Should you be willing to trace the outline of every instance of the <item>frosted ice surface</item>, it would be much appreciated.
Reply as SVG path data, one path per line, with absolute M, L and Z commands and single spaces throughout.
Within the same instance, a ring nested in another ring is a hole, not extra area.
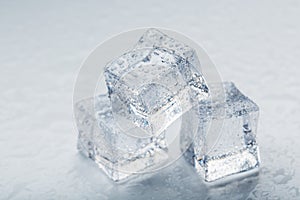
M 167 157 L 167 151 L 164 132 L 159 135 L 160 136 L 145 138 L 138 138 L 123 132 L 116 124 L 112 114 L 109 100 L 106 95 L 100 95 L 95 98 L 95 105 L 92 97 L 81 101 L 76 104 L 75 112 L 79 134 L 78 139 L 78 149 L 85 155 L 89 157 L 96 162 L 101 169 L 114 181 L 118 181 L 147 168 L 163 162 Z
M 199 108 L 199 127 L 197 133 L 194 138 L 193 143 L 185 156 L 191 156 L 193 153 L 194 159 L 193 163 L 198 172 L 204 177 L 205 181 L 213 181 L 224 177 L 258 168 L 260 163 L 258 146 L 256 140 L 257 125 L 259 113 L 259 109 L 257 105 L 237 89 L 233 83 L 229 82 L 223 82 L 225 83 L 213 84 L 210 87 L 210 91 L 213 97 L 209 100 L 201 101 Z M 191 135 L 187 126 L 183 131 L 182 143 Z M 219 134 L 219 136 L 215 143 L 208 142 L 209 134 Z M 219 129 L 214 126 L 218 124 L 220 129 Z M 210 127 L 212 123 L 214 127 Z M 221 92 L 224 88 L 224 93 Z
M 118 122 L 123 129 L 128 130 L 137 127 L 151 134 L 158 134 L 201 99 L 208 97 L 208 88 L 202 75 L 198 69 L 199 67 L 190 63 L 196 63 L 197 58 L 195 52 L 187 46 L 177 41 L 154 29 L 149 29 L 141 38 L 135 48 L 135 49 L 121 56 L 107 65 L 105 71 L 105 76 L 113 111 L 116 116 Z

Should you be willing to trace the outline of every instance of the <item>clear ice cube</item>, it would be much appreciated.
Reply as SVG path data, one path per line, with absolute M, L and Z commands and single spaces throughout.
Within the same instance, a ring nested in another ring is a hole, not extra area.
M 233 83 L 229 82 L 210 84 L 210 90 L 212 98 L 208 100 L 204 100 L 200 102 L 198 111 L 199 117 L 199 124 L 197 133 L 193 136 L 188 127 L 188 120 L 182 130 L 181 142 L 185 145 L 186 141 L 192 140 L 192 144 L 185 154 L 189 160 L 193 159 L 193 163 L 198 173 L 203 176 L 205 181 L 214 181 L 221 178 L 258 168 L 260 164 L 258 144 L 256 140 L 257 126 L 259 114 L 259 109 L 257 105 L 237 89 Z M 216 139 L 213 134 L 217 134 L 218 138 L 213 142 L 209 141 L 211 136 Z
M 125 133 L 117 126 L 112 114 L 110 101 L 107 95 L 100 95 L 95 98 L 95 103 L 93 98 L 86 99 L 77 103 L 75 107 L 75 116 L 79 133 L 78 140 L 78 147 L 79 151 L 94 161 L 112 180 L 117 181 L 124 179 L 136 173 L 156 165 L 162 164 L 167 158 L 167 149 L 165 141 L 165 134 L 163 131 L 160 135 L 146 138 L 138 138 L 127 133 Z
M 134 50 L 126 53 L 117 59 L 107 64 L 104 73 L 111 101 L 113 113 L 120 126 L 124 130 L 128 130 L 137 128 L 151 134 L 159 134 L 168 126 L 200 100 L 208 96 L 208 88 L 202 75 L 198 69 L 200 67 L 192 65 L 190 61 L 197 62 L 196 54 L 194 50 L 186 46 L 154 29 L 149 29 L 142 37 L 139 41 Z

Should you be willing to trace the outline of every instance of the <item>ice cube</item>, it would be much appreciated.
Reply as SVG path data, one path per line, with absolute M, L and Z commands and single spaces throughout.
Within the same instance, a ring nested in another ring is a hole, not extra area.
M 259 114 L 259 109 L 257 105 L 237 89 L 233 83 L 228 82 L 209 85 L 212 98 L 208 100 L 201 101 L 198 109 L 199 115 L 199 125 L 198 130 L 193 139 L 191 139 L 193 133 L 189 133 L 188 122 L 186 122 L 182 130 L 181 142 L 185 144 L 187 140 L 193 140 L 191 145 L 186 154 L 190 160 L 194 159 L 193 163 L 198 173 L 203 176 L 205 181 L 214 181 L 221 178 L 258 168 L 260 164 L 258 144 L 256 140 L 257 126 Z M 210 137 L 215 138 L 214 142 L 210 141 Z M 213 136 L 217 133 L 218 137 Z
M 164 35 L 158 38 L 149 36 L 151 29 L 141 38 L 135 49 L 123 55 L 117 59 L 107 64 L 104 73 L 111 101 L 113 113 L 120 126 L 125 130 L 136 128 L 141 129 L 150 134 L 160 134 L 168 126 L 200 100 L 208 96 L 208 88 L 198 66 L 195 66 L 188 62 L 196 59 L 196 55 L 192 49 L 185 45 L 180 43 L 175 40 Z M 158 40 L 164 45 L 155 45 Z M 168 48 L 163 48 L 168 45 Z
M 94 98 L 88 98 L 77 103 L 75 107 L 75 116 L 79 133 L 78 140 L 78 147 L 79 151 L 94 161 L 112 180 L 117 181 L 124 179 L 134 174 L 163 163 L 167 158 L 167 149 L 165 141 L 165 133 L 163 132 L 156 137 L 140 138 L 125 133 L 117 126 L 112 114 L 111 107 L 108 96 L 106 95 L 100 95 Z

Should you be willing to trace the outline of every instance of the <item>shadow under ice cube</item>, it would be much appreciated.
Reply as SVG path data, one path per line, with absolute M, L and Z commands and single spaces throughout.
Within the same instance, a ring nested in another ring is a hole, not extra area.
M 77 103 L 75 109 L 75 116 L 79 133 L 78 140 L 78 147 L 79 151 L 96 162 L 98 165 L 112 180 L 117 181 L 124 179 L 134 174 L 158 165 L 163 163 L 167 158 L 167 150 L 165 142 L 165 136 L 164 132 L 155 137 L 142 138 L 138 138 L 122 131 L 118 126 L 113 118 L 109 98 L 105 95 L 100 95 L 94 98 L 85 99 Z
M 259 118 L 259 109 L 257 105 L 237 89 L 233 83 L 229 82 L 214 84 L 210 85 L 210 91 L 213 97 L 209 100 L 200 101 L 199 111 L 199 125 L 198 130 L 194 137 L 191 145 L 186 154 L 190 160 L 193 155 L 195 169 L 204 177 L 204 180 L 210 182 L 227 176 L 259 168 L 260 162 L 258 145 L 256 139 L 258 116 Z M 191 138 L 192 133 L 189 133 L 188 124 L 183 130 L 182 143 Z
M 125 130 L 132 130 L 136 128 L 140 129 L 151 135 L 160 133 L 173 122 L 200 100 L 208 96 L 208 88 L 202 75 L 198 69 L 201 66 L 194 66 L 191 62 L 196 64 L 197 59 L 194 50 L 179 42 L 154 29 L 149 29 L 142 37 L 134 49 L 108 64 L 105 69 L 105 77 L 111 102 L 113 114 L 121 127 Z M 134 132 L 141 132 L 140 130 Z

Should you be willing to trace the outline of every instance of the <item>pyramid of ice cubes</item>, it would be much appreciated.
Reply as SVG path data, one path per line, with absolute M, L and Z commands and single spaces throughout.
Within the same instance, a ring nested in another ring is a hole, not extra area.
M 168 159 L 168 144 L 165 137 L 165 130 L 181 116 L 188 115 L 190 110 L 195 110 L 197 117 L 185 117 L 181 129 L 181 144 L 186 146 L 187 140 L 192 141 L 186 155 L 206 181 L 213 181 L 229 175 L 250 170 L 259 167 L 259 153 L 255 135 L 258 116 L 258 109 L 257 105 L 240 93 L 232 83 L 221 83 L 214 85 L 209 89 L 200 69 L 200 62 L 194 49 L 183 43 L 155 29 L 148 29 L 141 37 L 133 49 L 106 64 L 104 73 L 108 94 L 101 95 L 78 102 L 75 107 L 75 116 L 79 133 L 78 140 L 78 149 L 85 155 L 94 160 L 103 171 L 114 181 L 118 181 L 149 168 L 161 165 Z M 220 132 L 220 136 L 213 147 L 207 141 L 210 126 L 214 120 L 220 120 L 224 125 Z M 190 123 L 196 120 L 198 127 L 197 132 L 192 134 Z M 224 91 L 226 96 L 219 95 Z M 221 114 L 225 109 L 225 115 Z

